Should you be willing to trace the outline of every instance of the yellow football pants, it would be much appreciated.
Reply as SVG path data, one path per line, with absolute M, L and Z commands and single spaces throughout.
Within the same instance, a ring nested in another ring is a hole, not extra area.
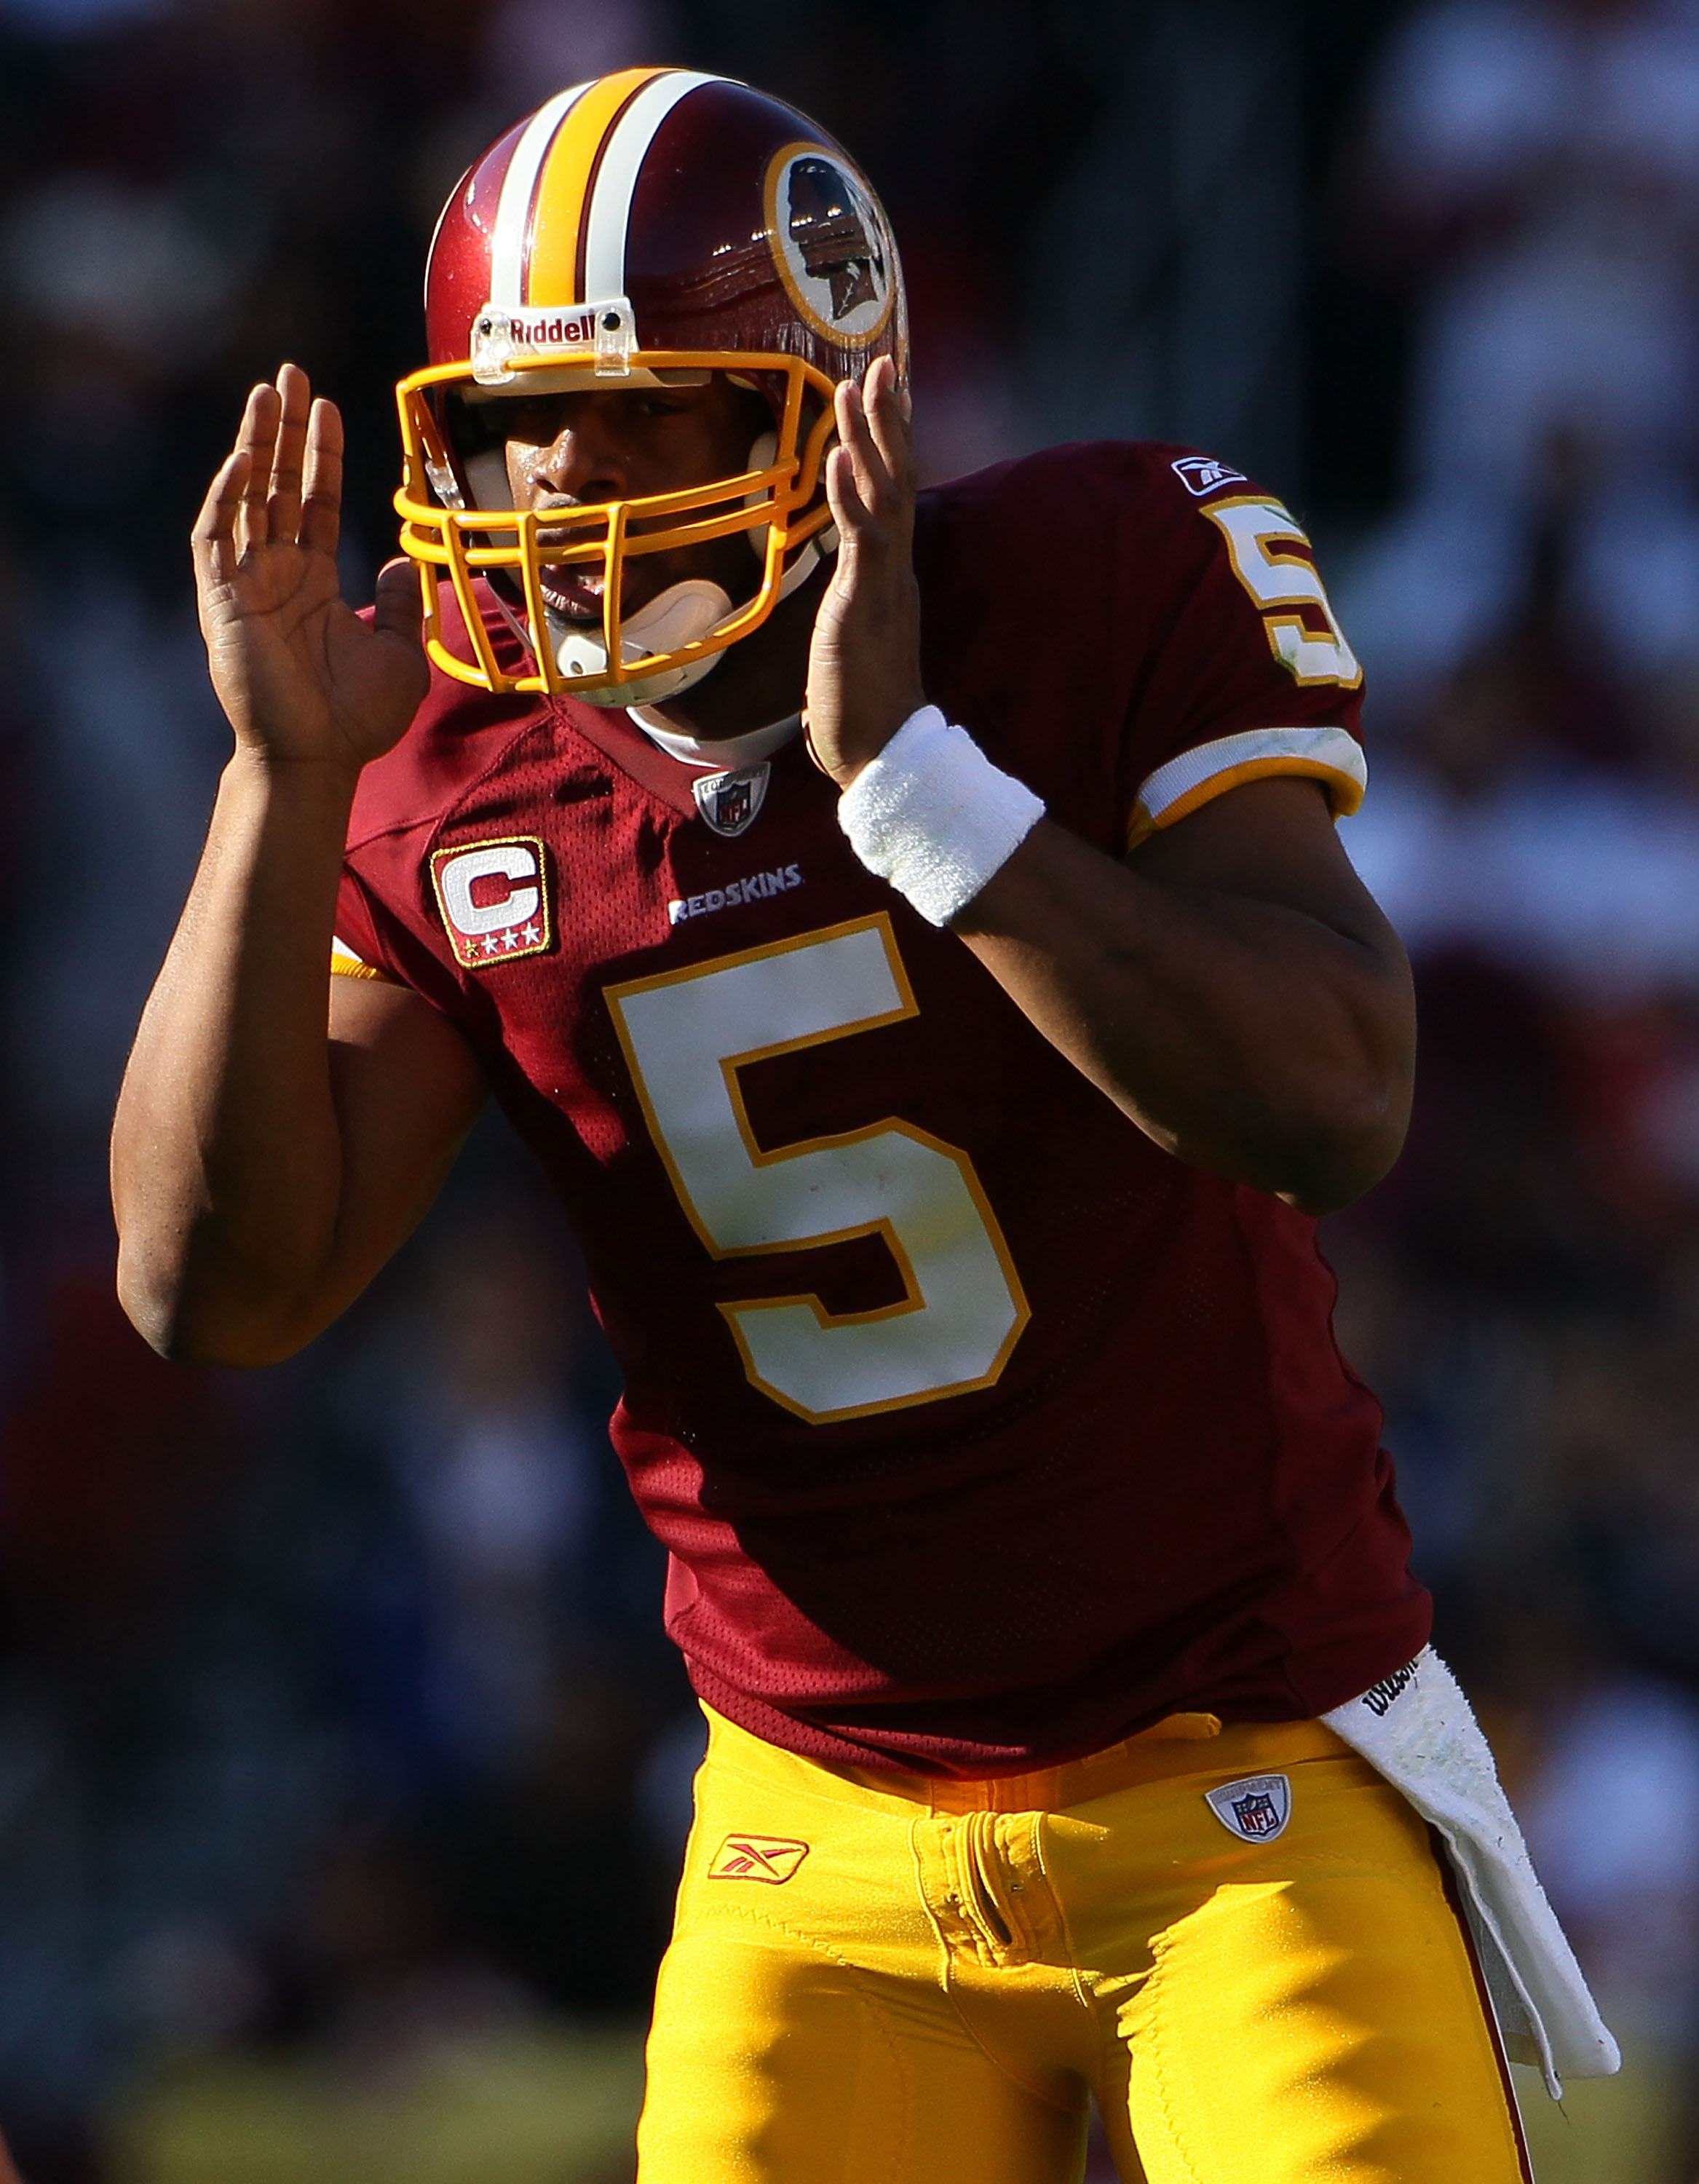
M 785 1753 L 713 1716 L 672 1942 L 660 1975 L 640 2142 L 640 2184 L 1072 2184 L 1083 2170 L 1089 2100 L 1095 2095 L 1127 2184 L 1527 2184 L 1519 2129 L 1469 1952 L 1424 1825 L 1399 1795 L 1320 1723 L 1234 1727 L 1179 1714 L 1107 1752 L 1024 1777 L 960 1781 L 852 1774 Z M 1211 1788 L 1277 1773 L 1290 1785 L 1290 1818 L 1277 1836 L 1242 1841 L 1205 1800 Z

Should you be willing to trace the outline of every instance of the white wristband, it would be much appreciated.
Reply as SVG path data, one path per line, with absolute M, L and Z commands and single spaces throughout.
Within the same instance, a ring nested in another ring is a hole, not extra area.
M 843 794 L 838 806 L 838 822 L 862 865 L 889 882 L 930 923 L 943 928 L 979 893 L 1044 815 L 1045 805 L 1026 785 L 995 766 L 962 727 L 949 725 L 939 707 L 928 705 L 916 711 Z

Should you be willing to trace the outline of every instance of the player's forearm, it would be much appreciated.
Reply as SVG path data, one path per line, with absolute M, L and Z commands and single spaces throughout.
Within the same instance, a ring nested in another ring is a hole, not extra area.
M 1407 1122 L 1414 1037 L 1407 970 L 1390 928 L 1342 932 L 1295 908 L 1212 888 L 1181 886 L 1117 863 L 1056 826 L 1043 823 L 955 922 L 954 928 L 1049 1039 L 1155 1139 L 1189 1162 L 1323 1212 L 1349 1202 L 1381 1177 L 1397 1156 Z
M 113 1141 L 114 1197 L 120 1237 L 120 1290 L 127 1312 L 153 1346 L 171 1355 L 232 1364 L 268 1362 L 298 1346 L 316 1328 L 315 1301 L 328 1280 L 335 1251 L 342 1170 L 339 1134 L 329 1078 L 326 989 L 335 897 L 354 777 L 334 766 L 267 762 L 251 755 L 235 758 L 225 773 L 197 881 L 138 1031 L 119 1103 Z

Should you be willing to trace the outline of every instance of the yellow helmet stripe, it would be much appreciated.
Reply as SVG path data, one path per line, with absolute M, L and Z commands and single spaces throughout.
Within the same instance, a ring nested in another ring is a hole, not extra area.
M 583 259 L 585 284 L 581 300 L 590 301 L 624 294 L 627 282 L 626 256 L 630 214 L 638 173 L 661 124 L 682 99 L 699 86 L 727 79 L 693 71 L 673 70 L 649 83 L 630 101 L 611 130 L 594 180 L 588 210 Z
M 524 278 L 524 300 L 529 305 L 551 305 L 599 299 L 583 292 L 579 286 L 580 246 L 591 182 L 608 131 L 634 94 L 655 79 L 677 72 L 650 68 L 623 70 L 591 83 L 566 112 L 543 159 L 532 203 L 530 251 Z
M 558 93 L 535 113 L 523 130 L 511 155 L 501 186 L 491 240 L 491 281 L 489 301 L 509 310 L 521 308 L 526 233 L 538 172 L 549 146 L 565 114 L 591 86 L 582 83 Z

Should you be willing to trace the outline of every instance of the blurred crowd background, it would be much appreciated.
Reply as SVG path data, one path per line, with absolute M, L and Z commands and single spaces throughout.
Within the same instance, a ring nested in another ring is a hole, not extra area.
M 1443 1644 L 1481 1704 L 1542 1866 L 1629 2056 L 1623 2081 L 1530 2105 L 1541 2184 L 1691 2184 L 1699 2175 L 1699 0 L 0 0 L 0 905 L 6 1016 L 0 1117 L 0 2113 L 31 2184 L 612 2184 L 627 2176 L 641 2024 L 685 1825 L 698 1724 L 659 1627 L 660 1557 L 628 1510 L 601 1425 L 616 1390 L 562 1233 L 499 1123 L 482 1130 L 437 1214 L 348 1321 L 292 1366 L 247 1379 L 168 1368 L 144 1351 L 113 1302 L 103 1141 L 127 1039 L 187 884 L 226 741 L 195 638 L 184 536 L 250 382 L 291 355 L 345 406 L 351 442 L 348 583 L 361 590 L 393 538 L 393 380 L 422 360 L 418 276 L 432 220 L 458 172 L 500 127 L 562 84 L 641 59 L 744 75 L 817 114 L 868 169 L 894 213 L 913 286 L 919 448 L 934 479 L 1063 437 L 1146 435 L 1199 444 L 1253 473 L 1307 519 L 1371 686 L 1372 794 L 1346 844 L 1413 947 L 1424 1012 L 1418 1121 L 1395 1177 L 1330 1230 L 1345 1351 L 1379 1390 Z

